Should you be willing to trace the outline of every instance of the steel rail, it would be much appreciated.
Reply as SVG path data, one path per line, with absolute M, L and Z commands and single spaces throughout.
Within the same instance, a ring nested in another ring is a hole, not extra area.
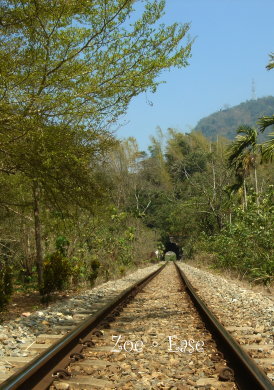
M 212 333 L 218 346 L 218 349 L 223 353 L 224 357 L 229 363 L 230 367 L 234 372 L 234 378 L 240 390 L 274 390 L 274 386 L 265 374 L 249 356 L 218 320 L 216 316 L 212 313 L 205 303 L 197 294 L 195 289 L 179 266 L 175 263 L 176 268 L 181 279 L 190 297 L 205 323 L 206 328 Z
M 120 305 L 129 302 L 138 292 L 141 289 L 164 268 L 165 264 L 155 271 L 139 281 L 124 291 L 102 309 L 82 322 L 79 326 L 63 337 L 48 349 L 19 370 L 0 385 L 0 390 L 43 390 L 47 389 L 53 381 L 55 372 L 60 371 L 66 373 L 64 370 L 72 361 L 73 354 L 80 353 L 84 347 L 85 342 L 92 342 L 88 335 L 112 312 Z

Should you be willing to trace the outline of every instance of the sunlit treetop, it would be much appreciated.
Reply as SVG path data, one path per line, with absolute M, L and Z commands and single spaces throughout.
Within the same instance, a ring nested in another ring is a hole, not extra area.
M 175 23 L 169 26 L 159 23 L 165 9 L 165 1 L 99 0 L 88 0 L 84 1 L 74 0 L 1 0 L 0 5 L 0 23 L 2 30 L 2 43 L 0 53 L 1 81 L 1 101 L 20 108 L 20 112 L 30 116 L 37 115 L 52 121 L 64 121 L 90 123 L 94 126 L 105 126 L 124 113 L 132 97 L 148 89 L 155 91 L 160 81 L 158 77 L 162 70 L 177 67 L 187 66 L 190 55 L 192 42 L 185 37 L 189 30 L 189 23 L 181 24 Z

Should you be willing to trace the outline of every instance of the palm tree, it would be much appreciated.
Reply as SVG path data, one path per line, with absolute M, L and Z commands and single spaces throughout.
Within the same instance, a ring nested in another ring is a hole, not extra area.
M 272 161 L 274 157 L 274 132 L 271 132 L 267 135 L 272 138 L 268 140 L 261 144 L 261 150 L 262 156 L 264 161 Z M 272 125 L 274 125 L 274 115 L 271 117 L 267 117 L 265 116 L 260 118 L 258 122 L 260 131 L 262 132 L 268 127 Z
M 274 53 L 272 53 L 268 56 L 270 57 L 270 61 L 266 67 L 269 71 L 270 70 L 274 68 Z
M 235 141 L 229 146 L 228 153 L 228 159 L 229 167 L 234 167 L 237 182 L 232 186 L 230 187 L 231 191 L 240 190 L 238 189 L 243 188 L 243 209 L 247 208 L 247 202 L 246 179 L 250 173 L 251 169 L 255 170 L 254 171 L 256 198 L 257 205 L 259 201 L 258 196 L 258 185 L 256 165 L 256 154 L 257 144 L 256 142 L 258 134 L 257 130 L 248 126 L 242 125 L 236 130 L 237 134 Z
M 274 132 L 272 132 L 267 135 L 271 137 L 271 139 L 265 142 L 261 145 L 261 150 L 262 156 L 265 161 L 272 161 L 272 160 L 274 156 Z M 260 118 L 258 122 L 260 131 L 264 132 L 266 128 L 272 125 L 274 125 L 274 115 L 272 116 L 264 116 Z M 274 53 L 270 53 L 270 61 L 268 65 L 265 67 L 269 70 L 270 70 L 274 68 Z

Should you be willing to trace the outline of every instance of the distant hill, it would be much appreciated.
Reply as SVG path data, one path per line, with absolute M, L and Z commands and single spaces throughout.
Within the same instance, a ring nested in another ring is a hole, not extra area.
M 257 127 L 256 123 L 261 116 L 270 116 L 274 115 L 274 97 L 271 96 L 265 97 L 254 100 L 250 100 L 233 107 L 228 107 L 226 106 L 221 110 L 201 119 L 193 130 L 202 132 L 206 137 L 212 140 L 216 140 L 217 135 L 225 137 L 231 140 L 235 138 L 237 128 L 241 125 L 247 125 L 253 127 Z M 262 135 L 260 135 L 260 141 L 267 139 L 267 133 L 271 130 L 269 129 Z

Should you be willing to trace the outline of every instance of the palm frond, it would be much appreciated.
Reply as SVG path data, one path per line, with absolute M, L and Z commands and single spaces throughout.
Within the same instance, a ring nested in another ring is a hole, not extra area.
M 258 136 L 257 130 L 246 125 L 242 125 L 236 131 L 237 135 L 235 139 L 229 147 L 227 155 L 228 159 L 229 166 L 233 166 L 237 167 L 238 163 L 245 157 L 246 159 L 246 155 L 245 151 L 254 152 L 256 146 L 257 134 Z
M 258 123 L 260 132 L 264 132 L 264 130 L 268 127 L 272 125 L 274 125 L 274 115 L 272 116 L 265 116 L 261 117 L 257 123 Z
M 238 193 L 242 187 L 243 182 L 237 182 L 231 185 L 226 187 L 226 191 L 229 195 L 230 197 L 233 194 Z
M 263 160 L 268 161 L 272 161 L 274 157 L 274 132 L 272 132 L 267 135 L 273 138 L 263 143 L 261 146 Z
M 268 65 L 265 67 L 269 70 L 270 70 L 274 68 L 274 53 L 271 53 L 270 56 L 270 61 Z

